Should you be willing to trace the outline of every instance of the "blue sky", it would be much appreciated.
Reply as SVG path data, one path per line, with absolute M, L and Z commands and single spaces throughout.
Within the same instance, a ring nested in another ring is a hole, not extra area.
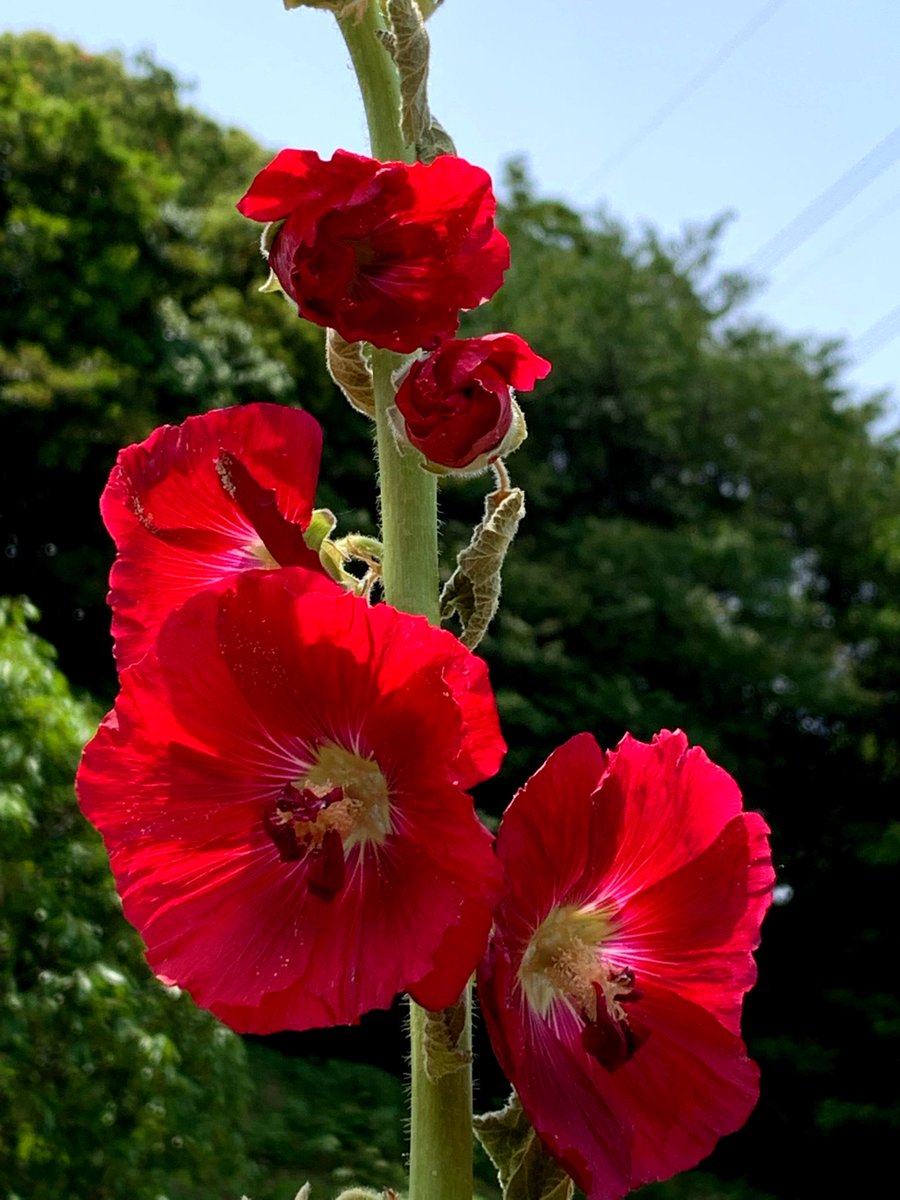
M 589 0 L 447 0 L 432 19 L 432 108 L 455 138 L 460 153 L 496 173 L 511 155 L 526 156 L 538 187 L 589 210 L 601 207 L 633 226 L 649 223 L 668 235 L 729 210 L 735 214 L 721 242 L 721 267 L 767 266 L 766 279 L 751 308 L 791 334 L 847 337 L 856 353 L 846 379 L 859 396 L 886 388 L 894 394 L 894 425 L 900 423 L 900 311 L 900 226 L 900 4 L 892 0 Z M 265 144 L 307 146 L 328 154 L 337 146 L 366 151 L 365 126 L 342 43 L 330 15 L 306 9 L 284 12 L 280 0 L 156 0 L 147 6 L 110 0 L 2 0 L 0 22 L 5 29 L 41 28 L 92 49 L 148 50 L 193 87 L 190 102 L 221 120 L 246 128 Z M 784 229 L 783 242 L 761 252 Z

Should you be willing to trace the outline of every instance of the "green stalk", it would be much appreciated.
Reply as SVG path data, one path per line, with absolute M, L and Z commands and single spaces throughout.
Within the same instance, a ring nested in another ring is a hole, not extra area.
M 378 35 L 387 29 L 379 0 L 369 0 L 363 19 L 358 24 L 352 16 L 338 22 L 350 55 L 360 88 L 367 119 L 372 155 L 379 160 L 413 162 L 416 158 L 414 148 L 406 144 L 400 130 L 400 91 L 399 78 L 392 58 L 380 41 Z
M 383 548 L 383 576 L 385 596 L 389 603 L 405 611 L 424 615 L 434 624 L 439 623 L 439 591 L 436 478 L 420 468 L 417 455 L 411 453 L 401 454 L 388 417 L 388 410 L 395 400 L 391 374 L 400 357 L 388 351 L 374 351 L 372 361 L 376 408 L 376 439 L 379 474 L 381 537 Z
M 458 1003 L 465 1008 L 465 1027 L 457 1045 L 461 1057 L 458 1069 L 436 1080 L 428 1078 L 425 1065 L 425 1010 L 410 1000 L 411 1076 L 410 1200 L 471 1200 L 473 1188 L 472 1067 L 464 1058 L 471 1055 L 471 983 L 468 983 Z
M 420 468 L 415 454 L 401 454 L 387 415 L 395 396 L 390 374 L 400 360 L 392 352 L 375 350 L 372 359 L 376 412 L 376 439 L 379 474 L 381 533 L 384 548 L 383 573 L 386 601 L 405 611 L 424 615 L 436 625 L 439 620 L 436 478 Z M 425 1011 L 410 1000 L 411 1072 L 410 1200 L 470 1200 L 473 1193 L 472 1148 L 472 1069 L 467 1065 L 434 1081 L 426 1072 Z M 383 161 L 414 161 L 414 150 L 404 142 L 400 129 L 400 89 L 394 62 L 377 37 L 385 24 L 378 0 L 371 0 L 359 25 L 352 18 L 339 23 L 359 81 L 368 123 L 372 154 Z M 470 988 L 461 1001 L 466 1007 L 466 1030 L 459 1050 L 470 1047 Z

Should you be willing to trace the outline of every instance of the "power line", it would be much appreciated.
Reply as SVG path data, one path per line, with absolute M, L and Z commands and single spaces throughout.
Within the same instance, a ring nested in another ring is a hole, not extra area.
M 579 191 L 593 185 L 624 160 L 648 137 L 655 132 L 675 111 L 698 91 L 735 53 L 756 32 L 783 6 L 786 0 L 772 0 L 769 4 L 709 59 L 700 70 L 670 96 L 664 104 L 580 185 Z
M 848 351 L 853 358 L 857 366 L 864 362 L 900 335 L 900 304 L 882 317 L 851 342 Z
M 749 259 L 745 269 L 753 273 L 766 273 L 806 241 L 865 188 L 900 158 L 900 126 L 898 126 L 871 150 L 805 207 L 802 211 L 764 243 Z
M 855 225 L 841 237 L 833 242 L 818 256 L 805 266 L 785 280 L 777 280 L 768 295 L 776 293 L 780 299 L 785 297 L 801 282 L 817 271 L 822 264 L 857 241 L 860 237 L 896 211 L 900 206 L 900 193 L 896 193 L 887 203 Z

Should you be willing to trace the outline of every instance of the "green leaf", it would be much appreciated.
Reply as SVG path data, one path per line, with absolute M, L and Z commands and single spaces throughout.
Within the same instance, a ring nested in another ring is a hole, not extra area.
M 475 1117 L 473 1122 L 476 1135 L 497 1169 L 504 1200 L 572 1200 L 575 1185 L 539 1140 L 514 1091 L 503 1110 Z

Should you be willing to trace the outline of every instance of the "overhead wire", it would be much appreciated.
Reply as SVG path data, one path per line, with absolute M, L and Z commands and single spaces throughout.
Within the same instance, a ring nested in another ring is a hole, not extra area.
M 900 193 L 896 193 L 889 201 L 874 212 L 869 214 L 840 237 L 831 243 L 822 253 L 786 279 L 777 279 L 770 290 L 769 296 L 776 292 L 779 298 L 784 298 L 800 283 L 812 275 L 827 261 L 856 242 L 863 235 L 875 227 L 900 208 Z
M 828 221 L 851 202 L 860 192 L 882 174 L 900 158 L 900 126 L 897 126 L 862 158 L 854 164 L 763 244 L 747 261 L 744 269 L 751 273 L 766 273 L 810 238 Z
M 900 159 L 900 126 L 897 126 L 754 252 L 744 267 L 748 272 L 768 272 L 802 245 L 876 179 Z M 702 67 L 681 86 L 580 185 L 579 191 L 595 184 L 624 161 L 679 108 L 707 83 L 736 52 L 784 6 L 787 0 L 772 0 L 707 60 Z M 900 308 L 899 304 L 849 343 L 848 349 L 858 366 L 900 335 Z M 810 264 L 788 280 L 786 286 L 790 288 L 814 271 L 821 263 L 853 242 L 862 234 L 900 207 L 899 193 L 884 206 L 855 226 Z
M 657 111 L 608 157 L 579 187 L 579 191 L 595 184 L 623 161 L 643 142 L 651 135 L 683 104 L 689 99 L 735 54 L 737 50 L 782 8 L 787 0 L 773 0 L 752 18 L 750 22 L 716 51 L 697 72 L 672 94 Z
M 900 335 L 900 304 L 876 321 L 850 343 L 847 349 L 857 366 L 873 356 Z

